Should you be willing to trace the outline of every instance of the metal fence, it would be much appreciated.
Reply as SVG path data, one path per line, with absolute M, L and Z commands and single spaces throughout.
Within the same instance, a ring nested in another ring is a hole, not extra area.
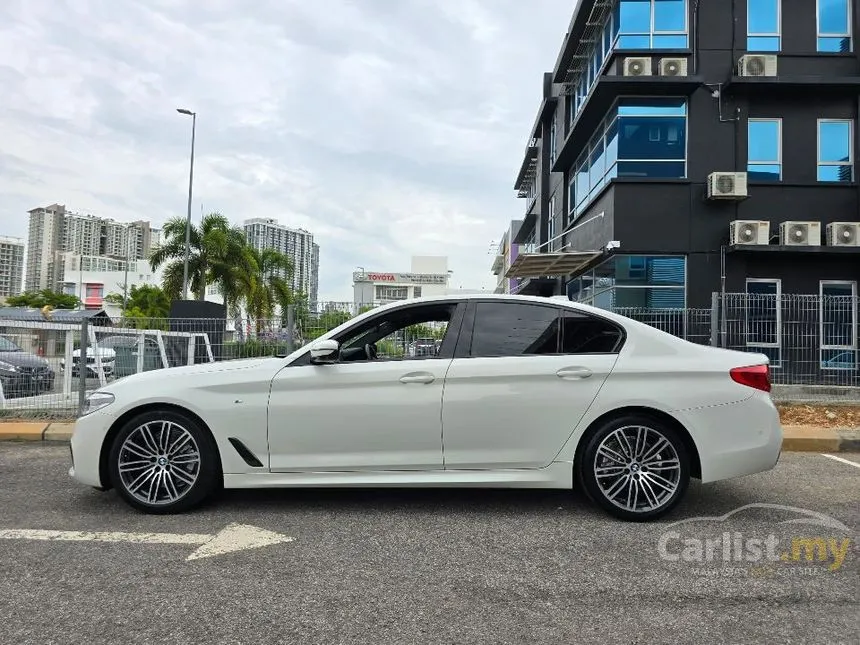
M 107 383 L 135 373 L 209 362 L 288 354 L 362 312 L 380 305 L 333 302 L 320 304 L 312 310 L 292 308 L 275 319 L 125 319 L 102 316 L 66 322 L 46 319 L 0 319 L 0 416 L 72 418 L 78 415 L 87 393 Z M 714 294 L 710 309 L 618 309 L 614 311 L 696 343 L 767 354 L 772 362 L 772 377 L 783 399 L 834 401 L 838 399 L 860 401 L 857 331 L 860 299 L 846 296 Z M 418 325 L 391 337 L 379 346 L 380 357 L 420 355 L 438 343 L 444 334 L 444 326 Z

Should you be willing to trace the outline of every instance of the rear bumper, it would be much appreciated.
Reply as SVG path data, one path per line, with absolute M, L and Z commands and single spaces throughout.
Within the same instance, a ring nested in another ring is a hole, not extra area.
M 742 402 L 686 410 L 676 413 L 680 420 L 689 430 L 696 444 L 700 456 L 703 484 L 772 470 L 779 460 L 783 435 L 778 412 L 769 395 L 763 392 L 758 392 Z

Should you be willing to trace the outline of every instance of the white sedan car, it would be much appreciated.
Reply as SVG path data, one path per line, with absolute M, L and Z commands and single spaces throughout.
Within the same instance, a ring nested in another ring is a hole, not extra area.
M 627 520 L 647 520 L 667 514 L 684 495 L 691 477 L 707 483 L 773 469 L 781 452 L 782 428 L 771 397 L 767 356 L 696 345 L 611 312 L 562 300 L 522 296 L 474 295 L 415 299 L 384 306 L 358 316 L 288 356 L 220 362 L 145 372 L 117 381 L 92 394 L 71 438 L 73 478 L 101 490 L 113 488 L 133 507 L 151 513 L 181 512 L 199 504 L 219 488 L 330 487 L 520 487 L 569 489 L 580 485 L 592 500 L 614 516 Z M 414 330 L 439 326 L 445 324 L 439 351 L 414 357 L 396 348 Z

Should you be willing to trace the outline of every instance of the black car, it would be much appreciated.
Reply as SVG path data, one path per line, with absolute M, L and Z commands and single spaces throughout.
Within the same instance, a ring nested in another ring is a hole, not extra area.
M 47 360 L 25 351 L 6 337 L 0 336 L 0 380 L 5 398 L 12 398 L 37 395 L 53 389 L 55 375 Z

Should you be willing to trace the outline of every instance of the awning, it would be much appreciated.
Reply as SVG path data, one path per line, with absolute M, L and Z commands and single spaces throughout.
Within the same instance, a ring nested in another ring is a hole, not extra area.
M 512 264 L 504 276 L 508 278 L 519 278 L 551 276 L 564 276 L 581 272 L 595 260 L 603 255 L 603 251 L 562 251 L 551 253 L 532 253 L 520 254 Z

